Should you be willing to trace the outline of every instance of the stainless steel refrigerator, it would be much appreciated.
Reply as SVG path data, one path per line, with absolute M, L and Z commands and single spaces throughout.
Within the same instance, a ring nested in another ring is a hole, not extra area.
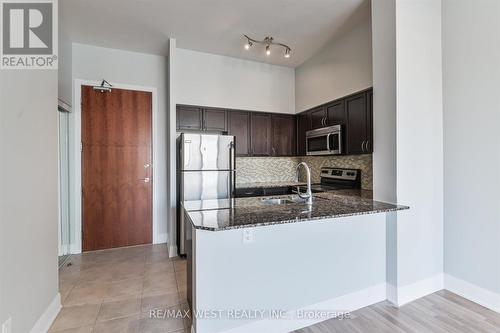
M 179 138 L 178 147 L 178 228 L 177 226 L 178 234 L 179 254 L 186 255 L 185 242 L 186 228 L 184 218 L 184 212 L 181 208 L 180 203 L 184 201 L 211 199 L 222 199 L 233 198 L 234 194 L 235 174 L 235 143 L 234 136 L 206 134 L 186 133 L 182 133 Z

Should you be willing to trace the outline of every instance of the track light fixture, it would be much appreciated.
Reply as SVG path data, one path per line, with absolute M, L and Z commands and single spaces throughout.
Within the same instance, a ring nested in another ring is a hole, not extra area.
M 291 48 L 287 45 L 280 43 L 274 42 L 273 37 L 267 37 L 263 40 L 257 40 L 253 39 L 246 35 L 243 36 L 247 39 L 247 40 L 244 46 L 245 49 L 248 50 L 252 47 L 254 43 L 259 44 L 264 44 L 265 46 L 265 52 L 267 56 L 271 56 L 271 46 L 273 45 L 283 47 L 285 51 L 284 56 L 286 58 L 290 58 L 291 54 Z

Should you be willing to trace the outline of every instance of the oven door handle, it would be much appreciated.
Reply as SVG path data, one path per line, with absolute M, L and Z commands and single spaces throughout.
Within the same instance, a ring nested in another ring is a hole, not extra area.
M 332 134 L 333 133 L 329 133 L 326 138 L 327 140 L 327 150 L 330 151 L 331 151 L 330 144 L 330 137 Z

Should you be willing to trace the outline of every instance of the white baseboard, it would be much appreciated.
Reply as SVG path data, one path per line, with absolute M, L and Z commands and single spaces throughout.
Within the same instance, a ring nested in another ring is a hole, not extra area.
M 297 312 L 303 310 L 338 311 L 346 311 L 351 312 L 356 310 L 386 300 L 386 284 L 384 283 L 365 289 L 325 301 L 307 306 L 296 310 L 286 312 L 286 319 L 269 319 L 256 321 L 239 327 L 224 331 L 224 333 L 285 333 L 316 324 L 329 318 L 319 318 L 306 319 L 296 318 Z
M 168 248 L 169 257 L 171 258 L 173 257 L 177 257 L 178 255 L 178 250 L 176 245 L 169 245 Z
M 82 253 L 81 247 L 77 244 L 71 244 L 70 247 L 70 254 L 78 254 Z
M 398 295 L 397 288 L 391 284 L 387 283 L 386 288 L 386 299 L 393 304 L 397 304 L 398 302 L 398 298 L 397 300 Z
M 444 285 L 445 289 L 469 300 L 476 303 L 481 305 L 494 311 L 500 313 L 500 294 L 495 293 L 468 282 L 444 273 Z
M 396 287 L 392 285 L 388 285 L 387 290 L 387 299 L 392 303 L 399 307 L 410 302 L 433 293 L 443 289 L 444 287 L 443 278 L 443 274 L 440 273 L 432 277 L 404 286 L 396 288 Z
M 29 333 L 47 333 L 50 328 L 53 322 L 61 309 L 60 293 L 57 294 L 44 312 L 39 318 Z
M 163 244 L 167 243 L 168 238 L 168 234 L 166 233 L 161 233 L 163 234 L 158 234 L 154 235 L 153 240 L 153 244 Z

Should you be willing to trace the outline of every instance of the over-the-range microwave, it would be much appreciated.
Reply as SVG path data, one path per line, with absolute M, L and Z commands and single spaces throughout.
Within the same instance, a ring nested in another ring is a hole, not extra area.
M 335 125 L 328 127 L 312 130 L 306 132 L 306 155 L 335 155 L 342 154 L 342 132 L 341 125 Z

